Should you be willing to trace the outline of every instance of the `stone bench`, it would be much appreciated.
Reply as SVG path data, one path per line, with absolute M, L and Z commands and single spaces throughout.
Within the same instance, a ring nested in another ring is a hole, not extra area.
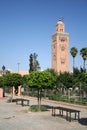
M 16 104 L 19 105 L 25 106 L 29 106 L 30 100 L 21 98 L 17 98 L 19 99 L 16 99 Z
M 80 118 L 80 111 L 78 110 L 73 109 L 69 108 L 62 107 L 58 107 L 54 106 L 56 107 L 52 107 L 52 116 L 56 116 L 57 114 L 57 109 L 59 111 L 58 115 L 62 117 L 64 116 L 64 110 L 66 114 L 65 113 L 66 119 L 67 120 L 71 122 L 72 117 L 71 116 L 72 113 L 74 113 L 74 118 L 75 120 L 79 120 Z

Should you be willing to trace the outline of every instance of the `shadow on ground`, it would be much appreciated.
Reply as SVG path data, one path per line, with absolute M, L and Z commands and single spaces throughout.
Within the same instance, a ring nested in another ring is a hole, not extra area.
M 87 127 L 87 118 L 81 118 L 80 120 L 79 118 L 79 123 L 82 125 L 86 125 Z
M 53 106 L 47 105 L 41 105 L 47 108 L 48 109 L 52 109 Z
M 53 108 L 51 107 L 53 106 L 47 105 L 41 105 L 40 107 L 40 111 L 48 111 Z M 37 105 L 31 105 L 30 108 L 31 111 L 39 111 L 39 106 Z
M 52 109 L 53 106 L 47 105 L 40 105 L 47 108 L 48 109 Z M 33 106 L 39 106 L 37 105 L 30 105 Z

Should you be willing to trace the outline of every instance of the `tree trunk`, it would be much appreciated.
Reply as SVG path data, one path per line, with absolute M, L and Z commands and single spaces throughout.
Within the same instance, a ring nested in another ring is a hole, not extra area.
M 84 59 L 83 68 L 84 73 L 85 71 L 85 61 Z
M 41 92 L 39 88 L 38 90 L 38 109 L 40 112 L 41 104 Z
M 73 57 L 73 72 L 74 74 L 75 62 L 75 57 Z

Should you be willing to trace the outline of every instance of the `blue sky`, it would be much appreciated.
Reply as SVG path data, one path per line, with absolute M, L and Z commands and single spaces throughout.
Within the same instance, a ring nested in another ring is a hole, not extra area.
M 73 47 L 73 46 L 77 48 L 78 50 L 78 54 L 75 60 L 75 66 L 78 67 L 83 66 L 83 61 L 80 55 L 79 54 L 79 50 L 84 47 L 87 47 L 87 0 L 0 0 L 0 69 L 2 69 L 2 66 L 5 65 L 6 69 L 12 69 L 13 71 L 17 71 L 18 69 L 18 64 L 16 63 L 20 62 L 20 66 L 19 69 L 22 70 L 29 70 L 29 57 L 30 53 L 34 53 L 34 52 L 38 54 L 38 60 L 40 64 L 40 67 L 43 69 L 51 68 L 51 53 L 52 35 L 55 31 L 55 26 L 59 18 L 62 17 L 65 24 L 65 31 L 69 33 L 69 48 Z M 72 70 L 72 58 L 70 54 L 69 56 L 70 70 Z

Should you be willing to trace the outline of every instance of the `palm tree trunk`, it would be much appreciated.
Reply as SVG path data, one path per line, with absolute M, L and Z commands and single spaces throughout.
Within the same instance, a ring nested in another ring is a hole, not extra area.
M 85 71 L 85 61 L 84 59 L 83 67 L 84 73 Z
M 73 56 L 73 74 L 74 72 L 75 62 L 75 58 Z

